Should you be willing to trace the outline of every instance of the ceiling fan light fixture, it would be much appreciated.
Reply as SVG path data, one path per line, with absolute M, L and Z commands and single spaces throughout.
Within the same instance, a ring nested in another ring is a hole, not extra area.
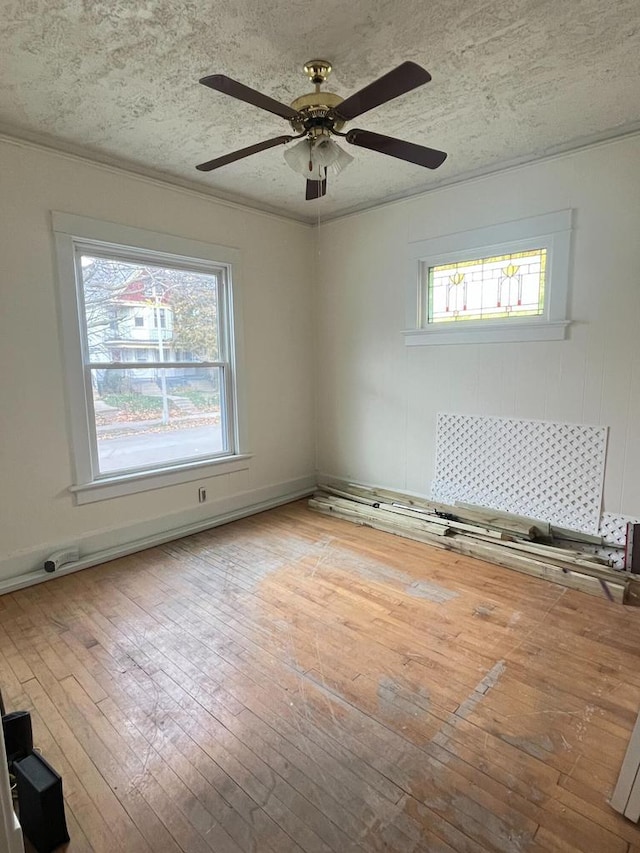
M 333 140 L 324 138 L 315 141 L 315 147 L 316 157 L 319 163 L 337 175 L 355 159 Z
M 337 174 L 352 162 L 353 158 L 331 139 L 322 137 L 315 139 L 306 139 L 294 146 L 286 148 L 284 152 L 284 157 L 289 167 L 309 180 L 322 180 L 326 175 L 325 169 Z

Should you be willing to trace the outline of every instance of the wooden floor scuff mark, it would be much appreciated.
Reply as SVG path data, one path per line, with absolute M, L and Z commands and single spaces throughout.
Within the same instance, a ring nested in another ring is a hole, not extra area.
M 454 728 L 460 720 L 466 720 L 473 712 L 478 704 L 488 692 L 496 685 L 506 669 L 505 660 L 499 660 L 489 671 L 474 688 L 472 692 L 463 700 L 455 711 L 451 713 L 430 741 L 445 750 L 449 748 Z M 446 759 L 441 759 L 443 763 L 447 763 Z
M 465 719 L 470 715 L 486 693 L 495 686 L 506 669 L 506 665 L 504 660 L 499 660 L 476 686 L 472 692 L 459 706 L 452 716 L 456 716 Z

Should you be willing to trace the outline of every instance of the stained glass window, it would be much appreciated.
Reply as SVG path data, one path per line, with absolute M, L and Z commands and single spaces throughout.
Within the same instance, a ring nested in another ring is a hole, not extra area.
M 538 316 L 544 314 L 545 279 L 547 256 L 546 248 L 427 267 L 428 323 L 452 322 L 470 320 L 500 320 L 515 317 Z

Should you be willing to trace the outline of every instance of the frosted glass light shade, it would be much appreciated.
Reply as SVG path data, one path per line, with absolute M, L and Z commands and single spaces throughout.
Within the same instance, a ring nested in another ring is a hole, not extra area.
M 306 139 L 290 148 L 286 148 L 284 152 L 285 161 L 295 171 L 303 175 L 309 180 L 323 180 L 326 174 L 325 168 L 337 174 L 350 163 L 354 158 L 332 140 L 323 138 L 319 140 Z

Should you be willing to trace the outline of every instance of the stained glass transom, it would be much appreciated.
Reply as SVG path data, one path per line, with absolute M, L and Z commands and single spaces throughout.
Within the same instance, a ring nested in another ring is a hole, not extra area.
M 544 291 L 547 256 L 546 248 L 526 251 L 429 267 L 427 271 L 428 323 L 451 322 L 469 320 L 499 320 L 514 317 L 538 316 L 544 313 Z

